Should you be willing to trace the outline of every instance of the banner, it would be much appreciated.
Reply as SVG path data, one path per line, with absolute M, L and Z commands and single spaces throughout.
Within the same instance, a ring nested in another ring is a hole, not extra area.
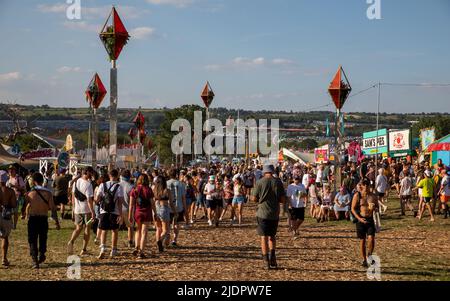
M 314 151 L 315 159 L 315 163 L 319 164 L 320 163 L 324 163 L 328 162 L 329 158 L 329 149 L 328 145 L 320 148 L 316 148 Z
M 421 142 L 422 150 L 423 151 L 427 149 L 429 145 L 431 145 L 435 140 L 435 130 L 434 128 L 431 128 L 427 129 L 422 129 L 420 133 Z
M 379 154 L 388 154 L 388 135 L 386 129 L 381 130 L 377 131 L 368 132 L 363 134 L 363 142 L 362 147 L 364 155 L 369 156 Z
M 41 150 L 32 151 L 24 153 L 21 155 L 20 160 L 28 160 L 37 158 L 52 157 L 54 156 L 54 150 L 52 149 L 39 149 Z
M 390 131 L 389 134 L 389 153 L 390 157 L 405 157 L 410 154 L 411 154 L 411 139 L 410 130 L 400 130 L 396 131 Z

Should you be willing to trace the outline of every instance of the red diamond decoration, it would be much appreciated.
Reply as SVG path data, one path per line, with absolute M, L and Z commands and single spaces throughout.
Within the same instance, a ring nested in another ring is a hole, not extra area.
M 328 91 L 332 98 L 335 105 L 337 109 L 341 110 L 352 90 L 351 86 L 341 65 L 338 70 L 329 87 Z
M 86 99 L 94 109 L 98 109 L 107 93 L 107 92 L 98 74 L 96 73 L 90 82 L 85 92 L 86 98 Z

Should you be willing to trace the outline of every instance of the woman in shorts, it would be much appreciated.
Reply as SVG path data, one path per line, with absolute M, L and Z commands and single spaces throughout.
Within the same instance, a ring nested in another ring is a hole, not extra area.
M 242 223 L 243 208 L 243 204 L 245 203 L 245 193 L 246 193 L 244 185 L 241 177 L 236 177 L 234 181 L 234 186 L 233 191 L 234 189 L 234 195 L 232 203 L 233 208 L 235 213 L 237 213 L 239 227 Z
M 164 176 L 158 176 L 152 189 L 154 194 L 156 214 L 155 225 L 156 223 L 156 240 L 159 252 L 164 252 L 164 246 L 168 247 L 170 240 L 170 208 L 174 212 L 176 212 L 176 209 L 173 203 L 173 199 L 172 195 L 167 188 L 167 182 Z
M 309 187 L 308 192 L 309 201 L 311 205 L 310 208 L 310 213 L 311 217 L 317 219 L 320 211 L 320 202 L 317 193 L 317 189 L 315 183 L 315 179 L 311 178 Z
M 223 186 L 224 196 L 224 205 L 225 207 L 221 215 L 220 220 L 221 221 L 226 213 L 228 208 L 232 209 L 231 210 L 231 221 L 233 221 L 234 217 L 234 212 L 233 205 L 232 205 L 234 193 L 233 188 L 233 184 L 229 175 L 226 175 L 225 178 Z
M 330 186 L 326 185 L 323 190 L 322 204 L 320 207 L 320 212 L 319 217 L 321 222 L 328 221 L 329 221 L 329 214 L 330 210 L 332 207 L 332 198 Z
M 136 187 L 130 192 L 129 221 L 132 226 L 136 221 L 137 227 L 135 234 L 135 250 L 133 253 L 134 256 L 138 256 L 141 260 L 145 258 L 145 247 L 147 240 L 148 229 L 149 225 L 153 220 L 153 212 L 157 212 L 153 198 L 153 194 L 147 174 L 141 174 L 138 179 Z

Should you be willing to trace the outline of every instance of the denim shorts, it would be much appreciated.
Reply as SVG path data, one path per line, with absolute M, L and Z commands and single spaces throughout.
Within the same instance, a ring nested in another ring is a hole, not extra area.
M 245 197 L 243 196 L 235 196 L 233 199 L 232 203 L 233 205 L 244 204 L 245 202 Z
M 196 206 L 199 207 L 205 207 L 205 197 L 202 195 L 198 195 L 196 201 Z
M 159 219 L 164 222 L 170 222 L 170 208 L 167 206 L 162 206 L 156 205 L 156 214 Z
M 192 203 L 192 199 L 190 198 L 186 198 L 186 206 L 189 207 L 190 207 L 190 206 Z

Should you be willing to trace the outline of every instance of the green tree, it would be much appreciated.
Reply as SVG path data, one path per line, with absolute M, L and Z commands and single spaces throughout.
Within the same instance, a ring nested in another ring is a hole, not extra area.
M 173 122 L 178 119 L 184 119 L 188 120 L 191 125 L 192 135 L 193 137 L 194 125 L 194 111 L 202 111 L 203 121 L 204 123 L 205 119 L 206 113 L 204 108 L 197 105 L 184 105 L 184 106 L 170 110 L 166 110 L 164 121 L 160 125 L 160 129 L 159 134 L 155 136 L 154 143 L 154 149 L 157 150 L 161 163 L 165 164 L 169 164 L 174 157 L 171 148 L 172 139 L 177 133 L 171 131 L 171 126 Z
M 450 117 L 446 116 L 438 115 L 439 116 L 430 117 L 426 117 L 420 118 L 418 123 L 414 124 L 413 128 L 412 129 L 413 137 L 419 137 L 420 135 L 420 130 L 422 129 L 434 127 L 435 129 L 436 139 L 439 139 L 450 133 Z

